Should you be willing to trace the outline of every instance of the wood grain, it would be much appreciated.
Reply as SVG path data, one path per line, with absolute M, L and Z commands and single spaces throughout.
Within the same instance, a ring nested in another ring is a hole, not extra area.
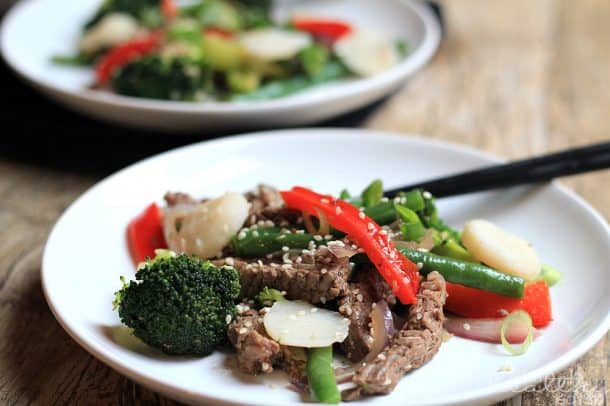
M 447 26 L 441 50 L 431 63 L 402 90 L 378 109 L 366 122 L 367 127 L 400 132 L 424 134 L 428 137 L 466 144 L 509 158 L 517 158 L 610 138 L 610 3 L 606 0 L 564 0 L 514 1 L 452 0 L 443 2 Z M 2 157 L 0 161 L 0 345 L 0 404 L 175 404 L 170 401 L 128 380 L 88 355 L 60 328 L 45 303 L 39 276 L 42 248 L 52 226 L 64 209 L 99 177 L 82 175 L 75 171 L 65 172 L 18 163 Z M 606 337 L 578 362 L 552 379 L 505 403 L 515 405 L 580 404 L 605 405 L 609 371 L 610 338 Z M 567 179 L 565 183 L 586 199 L 608 219 L 610 215 L 610 173 L 606 171 Z

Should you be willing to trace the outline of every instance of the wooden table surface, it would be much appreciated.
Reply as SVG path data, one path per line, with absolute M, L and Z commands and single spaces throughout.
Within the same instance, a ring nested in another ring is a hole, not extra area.
M 430 138 L 467 144 L 510 159 L 608 139 L 610 134 L 610 3 L 606 0 L 517 0 L 509 1 L 453 0 L 442 3 L 446 22 L 445 40 L 434 61 L 401 91 L 375 108 L 361 111 L 355 121 L 366 127 L 408 133 L 426 134 Z M 129 404 L 140 403 L 174 403 L 126 379 L 87 354 L 61 328 L 48 310 L 42 292 L 39 271 L 44 243 L 56 219 L 74 199 L 104 175 L 143 156 L 184 143 L 195 141 L 195 137 L 181 138 L 159 135 L 151 136 L 92 122 L 54 106 L 21 84 L 2 67 L 3 86 L 16 102 L 2 120 L 21 129 L 0 137 L 0 333 L 0 404 Z M 556 377 L 506 403 L 529 405 L 564 404 L 606 404 L 610 342 L 607 336 L 579 361 Z M 564 183 L 584 197 L 608 219 L 610 215 L 610 172 L 605 171 L 567 179 Z

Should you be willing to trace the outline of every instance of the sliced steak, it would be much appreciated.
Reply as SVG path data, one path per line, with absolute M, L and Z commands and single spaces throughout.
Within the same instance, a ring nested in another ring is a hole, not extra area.
M 268 373 L 272 371 L 274 366 L 282 359 L 283 355 L 282 349 L 278 343 L 272 339 L 266 334 L 262 319 L 263 315 L 258 311 L 254 310 L 249 310 L 239 315 L 238 315 L 228 328 L 228 336 L 230 341 L 236 349 L 237 353 L 237 358 L 240 369 L 244 372 L 254 375 L 261 373 Z
M 371 287 L 368 283 L 356 282 L 358 283 L 350 283 L 347 294 L 339 300 L 339 312 L 351 321 L 347 338 L 341 343 L 341 347 L 347 358 L 354 362 L 360 361 L 369 353 L 373 340 L 370 329 L 370 317 L 373 304 L 375 302 Z
M 446 295 L 446 289 L 445 282 L 442 276 L 436 272 L 431 272 L 421 284 L 418 296 L 418 302 L 410 307 L 408 319 L 404 327 L 394 338 L 389 346 L 372 362 L 362 366 L 356 371 L 353 381 L 358 387 L 344 393 L 345 400 L 353 400 L 364 394 L 370 395 L 390 393 L 395 387 L 404 374 L 425 364 L 438 352 L 442 341 L 444 316 L 443 311 Z
M 273 288 L 286 292 L 286 298 L 294 300 L 304 300 L 312 304 L 323 303 L 345 295 L 348 290 L 348 280 L 350 272 L 349 258 L 337 258 L 325 245 L 312 250 L 301 250 L 299 255 L 286 253 L 281 263 L 276 261 L 267 259 L 248 262 L 247 260 L 228 258 L 213 261 L 217 265 L 230 265 L 235 267 L 240 274 L 241 291 L 240 298 L 253 298 L 265 287 Z

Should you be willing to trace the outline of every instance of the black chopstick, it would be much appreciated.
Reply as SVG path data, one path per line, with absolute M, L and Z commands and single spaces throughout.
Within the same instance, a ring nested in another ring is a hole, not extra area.
M 591 171 L 610 168 L 610 142 L 605 142 L 584 147 L 574 148 L 550 154 L 504 164 L 494 165 L 428 181 L 385 191 L 384 196 L 392 198 L 402 191 L 418 188 L 428 191 L 437 197 L 445 197 L 507 187 L 548 181 L 560 177 Z

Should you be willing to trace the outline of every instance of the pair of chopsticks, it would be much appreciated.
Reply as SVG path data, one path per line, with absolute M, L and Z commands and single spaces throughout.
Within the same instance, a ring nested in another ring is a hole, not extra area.
M 384 196 L 392 198 L 402 191 L 418 188 L 428 191 L 436 197 L 446 197 L 520 185 L 537 183 L 549 181 L 555 178 L 610 168 L 610 142 L 605 142 L 584 147 L 574 148 L 505 164 L 493 165 L 461 173 L 406 186 L 391 189 L 384 192 Z

